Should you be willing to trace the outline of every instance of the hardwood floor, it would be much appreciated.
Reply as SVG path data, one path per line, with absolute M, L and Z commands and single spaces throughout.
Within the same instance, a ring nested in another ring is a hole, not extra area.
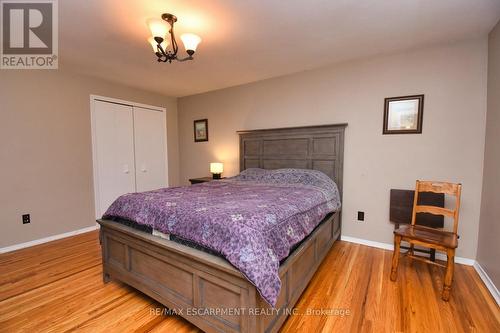
M 401 259 L 397 283 L 390 282 L 391 258 L 392 252 L 344 242 L 337 242 L 334 246 L 297 304 L 296 313 L 285 322 L 281 332 L 500 332 L 500 310 L 473 268 L 469 266 L 456 265 L 455 280 L 449 303 L 441 301 L 443 269 L 407 259 Z M 0 332 L 73 332 L 200 332 L 181 317 L 161 315 L 162 306 L 148 297 L 120 283 L 114 282 L 103 284 L 101 273 L 101 258 L 97 231 L 17 251 L 0 255 Z

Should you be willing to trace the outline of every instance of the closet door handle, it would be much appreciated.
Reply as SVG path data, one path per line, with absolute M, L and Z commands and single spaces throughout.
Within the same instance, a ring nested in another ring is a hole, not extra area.
M 145 164 L 142 164 L 141 167 L 141 171 L 145 173 L 146 171 L 147 173 L 147 168 Z
M 128 165 L 126 163 L 123 167 L 123 171 L 126 175 L 127 174 L 130 172 L 129 169 Z

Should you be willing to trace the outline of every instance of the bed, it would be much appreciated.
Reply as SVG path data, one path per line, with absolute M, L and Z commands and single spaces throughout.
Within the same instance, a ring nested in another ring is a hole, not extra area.
M 342 212 L 338 209 L 324 217 L 320 223 L 314 224 L 307 236 L 295 245 L 289 253 L 276 263 L 276 273 L 280 286 L 269 291 L 262 287 L 258 279 L 252 278 L 251 271 L 246 270 L 227 257 L 169 239 L 159 237 L 130 225 L 108 219 L 99 219 L 103 264 L 103 278 L 106 283 L 112 278 L 123 282 L 152 297 L 206 332 L 275 332 L 280 328 L 334 242 L 340 237 Z M 336 183 L 340 199 L 342 194 L 343 147 L 345 124 L 245 131 L 240 131 L 240 170 L 244 172 L 256 168 L 270 170 L 288 168 L 318 170 Z M 201 192 L 205 186 L 225 191 L 224 186 L 231 189 L 242 184 L 223 181 L 217 184 L 200 184 L 196 189 Z M 152 218 L 145 216 L 145 223 Z M 170 201 L 163 206 L 172 205 Z M 233 218 L 240 218 L 233 213 Z

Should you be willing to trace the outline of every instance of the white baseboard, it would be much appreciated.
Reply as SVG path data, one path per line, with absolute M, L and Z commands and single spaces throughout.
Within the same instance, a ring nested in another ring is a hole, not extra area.
M 392 244 L 379 242 L 368 240 L 352 237 L 342 235 L 341 240 L 349 242 L 354 243 L 360 244 L 372 247 L 384 249 L 393 251 L 394 245 Z M 455 257 L 455 262 L 461 264 L 472 266 L 474 265 L 475 261 L 476 260 L 468 258 L 460 257 Z M 446 256 L 442 253 L 436 253 L 436 258 L 440 260 L 446 260 Z
M 476 261 L 473 266 L 484 283 L 492 295 L 498 305 L 500 305 L 500 295 L 499 291 L 486 272 L 477 261 Z
M 0 254 L 9 252 L 29 247 L 41 244 L 60 239 L 80 234 L 88 232 L 93 231 L 99 228 L 98 223 L 96 225 L 76 230 L 61 234 L 51 236 L 31 241 L 0 248 Z
M 359 244 L 377 248 L 379 248 L 393 251 L 393 244 L 391 244 L 367 240 L 353 237 L 341 235 L 341 240 L 344 241 Z

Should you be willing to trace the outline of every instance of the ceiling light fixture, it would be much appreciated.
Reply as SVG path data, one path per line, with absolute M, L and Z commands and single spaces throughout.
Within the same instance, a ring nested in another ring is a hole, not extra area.
M 193 56 L 199 43 L 201 42 L 201 38 L 195 34 L 189 33 L 182 34 L 180 38 L 183 42 L 186 51 L 188 56 L 184 58 L 177 58 L 178 49 L 178 45 L 175 38 L 174 31 L 174 24 L 177 20 L 177 17 L 172 14 L 166 13 L 161 16 L 162 20 L 158 19 L 149 19 L 147 23 L 150 29 L 152 36 L 148 40 L 152 46 L 157 58 L 157 62 L 167 62 L 171 63 L 173 59 L 179 61 L 193 60 Z M 168 45 L 172 46 L 171 50 L 167 50 Z M 171 35 L 169 42 L 167 34 Z

